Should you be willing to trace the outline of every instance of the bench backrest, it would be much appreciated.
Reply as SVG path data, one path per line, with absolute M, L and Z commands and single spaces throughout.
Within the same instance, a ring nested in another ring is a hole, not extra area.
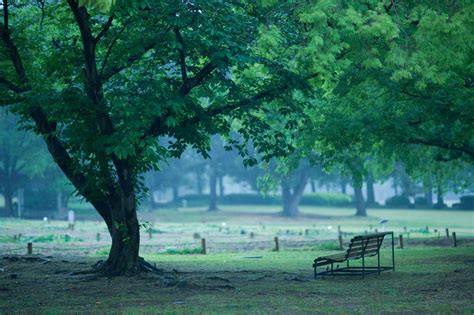
M 359 258 L 363 256 L 372 256 L 376 255 L 379 251 L 382 244 L 384 238 L 387 233 L 376 233 L 374 234 L 362 235 L 352 238 L 348 249 L 346 255 L 346 259 L 354 259 Z

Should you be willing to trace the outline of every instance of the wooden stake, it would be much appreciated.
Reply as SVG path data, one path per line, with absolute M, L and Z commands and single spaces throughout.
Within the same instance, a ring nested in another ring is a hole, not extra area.
M 399 236 L 399 246 L 402 250 L 404 248 L 403 241 L 403 236 L 401 233 Z
M 448 228 L 444 229 L 446 230 L 446 237 L 449 239 L 450 238 L 449 233 L 449 229 Z
M 206 254 L 207 253 L 206 244 L 206 240 L 207 239 L 203 238 L 201 239 L 202 253 L 202 254 Z
M 99 242 L 101 237 L 100 233 L 97 233 L 96 236 L 96 241 Z
M 405 225 L 404 230 L 404 232 L 407 233 L 407 227 Z
M 274 237 L 275 244 L 275 248 L 274 250 L 278 252 L 279 250 L 279 241 L 277 236 Z
M 339 235 L 338 239 L 339 241 L 339 246 L 342 251 L 343 249 L 343 242 L 342 235 Z
M 452 233 L 453 243 L 454 247 L 457 247 L 457 243 L 456 232 L 454 232 Z
M 27 254 L 30 255 L 33 253 L 33 243 L 29 242 L 27 244 Z

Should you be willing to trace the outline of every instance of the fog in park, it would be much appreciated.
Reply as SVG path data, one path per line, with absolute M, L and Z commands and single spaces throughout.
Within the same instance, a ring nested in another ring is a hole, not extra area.
M 137 314 L 259 314 L 474 313 L 474 6 L 471 1 L 323 0 L 294 1 L 166 0 L 0 0 L 0 314 L 124 313 Z

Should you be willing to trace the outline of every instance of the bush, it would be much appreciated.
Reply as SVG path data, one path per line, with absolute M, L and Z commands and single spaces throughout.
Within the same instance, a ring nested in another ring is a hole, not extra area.
M 352 198 L 348 195 L 340 193 L 311 193 L 313 194 L 303 195 L 300 203 L 301 205 L 322 206 L 335 206 L 337 207 L 348 206 L 352 204 Z
M 165 251 L 165 254 L 172 255 L 187 255 L 198 254 L 202 254 L 202 249 L 200 248 L 190 248 L 178 249 L 170 248 Z
M 463 196 L 460 198 L 460 202 L 459 207 L 461 209 L 470 210 L 474 210 L 474 195 L 469 195 L 467 196 Z
M 236 205 L 241 204 L 250 205 L 270 205 L 279 204 L 280 202 L 279 198 L 272 196 L 264 196 L 260 194 L 231 194 L 225 195 L 221 198 L 220 197 L 220 202 L 224 204 Z
M 386 207 L 411 207 L 412 204 L 411 203 L 408 197 L 404 196 L 393 196 L 393 197 L 386 199 L 385 204 Z
M 427 206 L 428 204 L 427 199 L 424 197 L 415 197 L 414 202 L 415 205 L 418 206 Z

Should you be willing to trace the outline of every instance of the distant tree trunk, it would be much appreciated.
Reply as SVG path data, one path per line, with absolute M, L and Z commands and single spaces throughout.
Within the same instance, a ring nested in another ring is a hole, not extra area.
M 346 182 L 345 181 L 341 181 L 340 186 L 341 184 L 341 193 L 346 194 L 347 194 L 346 186 L 347 186 Z
M 362 187 L 361 185 L 354 185 L 354 196 L 356 207 L 356 216 L 367 216 L 365 201 L 363 196 Z
M 213 170 L 211 170 L 209 185 L 210 183 L 210 192 L 209 207 L 208 211 L 216 211 L 218 210 L 217 203 L 217 184 L 218 178 L 216 172 Z
M 5 202 L 5 212 L 6 216 L 11 217 L 16 216 L 15 210 L 13 204 L 13 192 L 10 186 L 9 187 L 8 183 L 4 190 L 3 194 Z
M 282 182 L 282 190 L 283 208 L 282 215 L 289 217 L 294 217 L 298 215 L 299 211 L 298 207 L 305 188 L 307 183 L 308 177 L 307 172 L 302 171 L 299 176 L 298 181 L 292 192 L 289 179 L 284 179 Z
M 316 193 L 316 181 L 314 180 L 310 180 L 311 191 L 312 193 Z
M 436 208 L 441 209 L 445 207 L 444 198 L 443 199 L 444 192 L 440 185 L 439 185 L 437 189 L 437 202 L 435 206 Z
M 197 172 L 196 175 L 196 182 L 197 194 L 199 195 L 203 195 L 203 177 L 201 173 L 199 172 Z
M 433 206 L 433 191 L 431 181 L 425 185 L 424 189 L 424 193 L 428 208 Z
M 219 196 L 222 197 L 224 196 L 225 192 L 225 187 L 223 182 L 223 178 L 225 177 L 222 176 L 218 176 L 219 192 Z
M 368 206 L 372 206 L 376 204 L 375 200 L 374 187 L 374 181 L 372 173 L 369 172 L 366 182 L 367 188 L 366 186 L 367 192 L 367 204 Z
M 173 186 L 172 189 L 173 198 L 173 202 L 177 202 L 179 198 L 179 187 L 177 186 Z

